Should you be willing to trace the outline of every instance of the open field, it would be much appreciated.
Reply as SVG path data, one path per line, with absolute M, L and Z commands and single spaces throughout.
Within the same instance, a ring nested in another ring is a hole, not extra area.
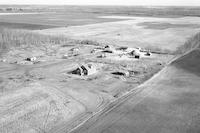
M 0 27 L 2 28 L 3 26 L 3 28 L 18 29 L 25 29 L 30 30 L 41 29 L 45 29 L 58 27 L 60 26 L 45 25 L 34 24 L 22 23 L 16 23 L 4 22 L 0 22 Z
M 0 44 L 0 133 L 44 133 L 89 132 L 93 133 L 108 132 L 134 132 L 138 133 L 143 132 L 157 133 L 164 132 L 199 132 L 199 114 L 198 110 L 199 100 L 199 64 L 200 20 L 198 17 L 199 8 L 193 7 L 187 7 L 183 8 L 175 7 L 126 7 L 111 7 L 85 6 L 81 7 L 73 6 L 13 6 L 13 8 L 6 6 L 0 6 Z M 173 59 L 182 56 L 176 60 Z
M 74 26 L 62 28 L 56 28 L 37 31 L 37 32 L 50 35 L 64 35 L 70 38 L 79 39 L 83 39 L 94 40 L 99 42 L 111 44 L 120 46 L 139 47 L 150 49 L 153 51 L 158 51 L 162 52 L 173 53 L 177 48 L 185 43 L 188 38 L 196 34 L 200 29 L 200 19 L 197 17 L 193 17 L 171 18 L 162 18 L 144 17 L 140 17 L 110 16 L 103 16 L 100 18 L 114 18 L 121 19 L 122 21 L 97 24 L 88 25 L 80 26 Z M 124 19 L 130 19 L 128 20 L 122 20 Z
M 66 27 L 74 25 L 81 25 L 97 23 L 106 22 L 116 21 L 119 19 L 112 19 L 98 18 L 98 15 L 90 13 L 89 14 L 78 12 L 80 13 L 66 12 L 49 12 L 37 13 L 38 12 L 34 13 L 25 14 L 9 13 L 11 14 L 0 13 L 0 27 L 9 28 L 21 29 L 36 30 L 51 28 L 58 27 Z M 13 24 L 16 23 L 15 25 Z
M 16 5 L 8 6 L 10 5 L 0 5 L 0 22 L 8 23 L 8 25 L 4 25 L 2 26 L 9 28 L 9 23 L 16 23 L 15 27 L 11 26 L 11 28 L 36 29 L 46 29 L 46 27 L 41 27 L 44 25 L 55 27 L 61 27 L 91 24 L 98 23 L 119 21 L 119 19 L 115 18 L 114 19 L 110 18 L 98 18 L 101 16 L 117 16 L 115 15 L 125 16 L 136 17 L 134 16 L 143 17 L 168 18 L 172 18 L 189 17 L 187 16 L 194 17 L 199 17 L 200 10 L 199 7 L 162 7 L 154 7 L 132 6 L 56 6 L 28 5 L 24 6 Z M 28 23 L 36 26 L 27 27 Z M 24 24 L 26 26 L 21 26 Z M 1 23 L 0 26 L 1 28 Z
M 126 15 L 135 16 L 140 16 L 144 17 L 149 16 L 149 17 L 168 18 L 173 18 L 187 16 L 194 16 L 198 17 L 199 15 L 200 10 L 198 6 L 197 7 L 193 6 L 180 6 L 182 7 L 174 6 L 125 6 L 71 6 L 63 5 L 65 6 L 37 5 L 24 5 L 26 6 L 20 5 L 11 5 L 13 6 L 7 5 L 0 5 L 0 11 L 3 12 L 16 12 L 20 13 L 27 12 L 56 12 L 75 13 L 80 13 L 80 11 L 86 15 L 90 14 L 94 14 L 99 16 L 104 14 L 105 15 L 123 15 L 128 16 Z

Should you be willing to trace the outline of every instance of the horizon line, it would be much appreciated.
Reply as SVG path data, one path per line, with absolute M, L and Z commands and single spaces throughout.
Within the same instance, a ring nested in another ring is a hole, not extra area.
M 103 5 L 105 4 L 102 5 L 98 4 L 100 5 L 90 4 L 0 4 L 0 6 L 9 6 L 7 5 L 16 6 L 14 5 L 18 6 L 22 5 L 37 6 L 133 6 L 144 7 L 148 7 L 146 6 L 151 7 L 200 7 L 200 5 L 111 5 L 109 4 L 105 5 L 107 4 Z

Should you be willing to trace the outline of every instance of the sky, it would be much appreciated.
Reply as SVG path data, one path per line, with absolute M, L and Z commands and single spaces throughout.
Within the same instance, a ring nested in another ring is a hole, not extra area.
M 200 0 L 0 0 L 0 5 L 3 4 L 37 4 L 41 5 L 45 4 L 50 5 L 139 5 L 156 6 L 200 6 Z

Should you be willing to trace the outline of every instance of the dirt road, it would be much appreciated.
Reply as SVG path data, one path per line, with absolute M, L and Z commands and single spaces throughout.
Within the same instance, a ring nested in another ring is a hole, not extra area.
M 137 88 L 143 90 L 140 94 L 134 95 L 125 102 L 121 104 L 114 109 L 109 112 L 91 120 L 72 132 L 79 133 L 77 132 L 84 133 L 84 132 L 91 133 L 156 133 L 196 133 L 200 132 L 199 122 L 200 118 L 200 102 L 199 98 L 200 94 L 200 82 L 199 84 L 200 78 L 199 76 L 200 72 L 200 64 L 199 60 L 200 56 L 200 50 L 195 50 L 175 61 L 160 72 L 157 76 L 153 78 L 143 85 Z

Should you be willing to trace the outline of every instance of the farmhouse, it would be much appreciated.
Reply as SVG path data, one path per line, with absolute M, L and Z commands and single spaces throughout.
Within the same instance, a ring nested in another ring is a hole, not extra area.
M 36 61 L 37 58 L 35 57 L 29 57 L 24 60 L 28 61 L 32 61 L 32 62 Z
M 111 53 L 115 53 L 115 49 L 114 46 L 110 45 L 106 45 L 104 48 L 104 51 L 103 52 Z
M 90 64 L 83 64 L 85 65 L 81 65 L 76 69 L 71 72 L 72 74 L 76 74 L 82 76 L 95 74 L 97 71 L 96 67 L 94 65 Z
M 78 52 L 79 50 L 79 48 L 73 48 L 69 50 L 73 52 Z
M 137 49 L 134 50 L 129 53 L 129 55 L 134 56 L 134 57 L 139 59 L 140 57 L 140 51 Z
M 69 50 L 72 52 L 70 53 L 74 54 L 78 54 L 80 49 L 78 48 L 73 48 Z

